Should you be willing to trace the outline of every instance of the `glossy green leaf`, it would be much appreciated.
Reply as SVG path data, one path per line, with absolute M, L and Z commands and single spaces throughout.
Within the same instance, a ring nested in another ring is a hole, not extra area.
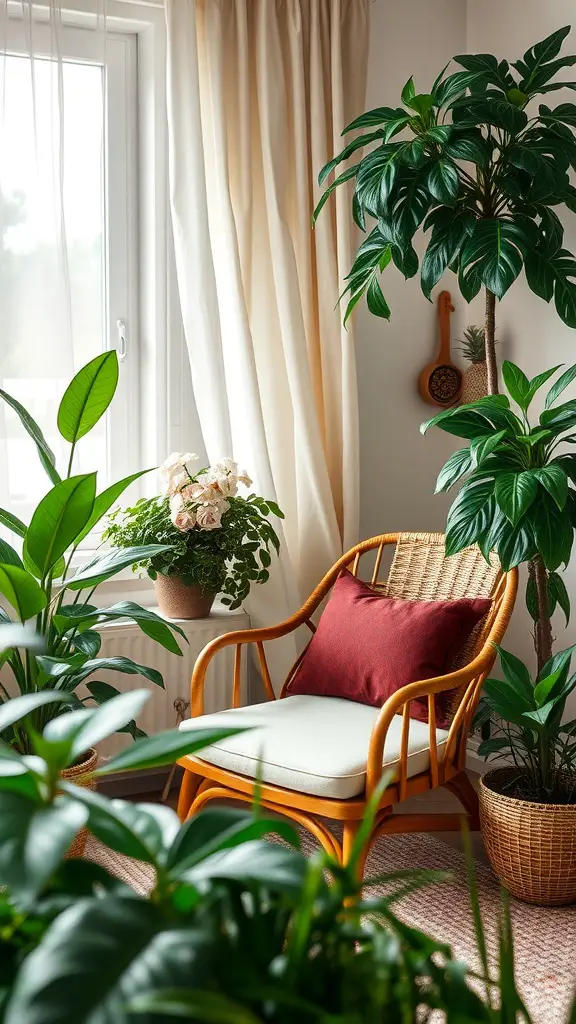
M 546 409 L 541 415 L 540 422 L 544 427 L 550 428 L 554 428 L 557 433 L 569 429 L 576 425 L 576 400 L 573 399 L 559 406 Z
M 472 440 L 470 445 L 471 463 L 472 468 L 476 468 L 482 466 L 487 458 L 499 448 L 503 439 L 508 435 L 508 431 L 504 429 L 488 435 L 478 437 Z
M 496 218 L 488 218 L 477 222 L 472 235 L 464 245 L 461 255 L 461 263 L 463 267 L 474 266 L 476 272 L 485 286 L 499 298 L 503 296 L 522 270 L 524 241 L 523 236 L 517 225 L 510 221 Z
M 96 555 L 76 572 L 66 583 L 67 588 L 73 590 L 89 589 L 115 575 L 126 567 L 154 556 L 170 549 L 170 545 L 141 545 L 136 547 L 125 548 L 109 551 L 102 555 Z
M 415 89 L 413 77 L 411 76 L 406 83 L 403 88 L 401 94 L 401 98 L 403 103 L 409 106 L 411 105 L 411 101 L 415 98 Z
M 359 168 L 360 164 L 356 164 L 343 172 L 329 185 L 322 195 L 313 213 L 312 221 L 314 225 L 321 211 L 331 194 L 337 187 L 355 176 Z
M 347 159 L 355 152 L 359 149 L 376 141 L 386 139 L 386 132 L 382 129 L 374 132 L 358 136 L 354 139 L 336 156 L 325 165 L 321 170 L 318 176 L 318 185 L 322 186 L 324 182 L 331 172 L 342 162 Z M 406 116 L 404 123 L 409 119 Z
M 537 548 L 543 559 L 547 569 L 554 571 L 563 563 L 567 563 L 569 558 L 573 541 L 573 529 L 565 512 L 561 512 L 554 501 L 550 499 L 544 501 L 540 495 L 539 500 L 535 503 L 534 511 L 531 515 L 531 521 Z
M 447 461 L 439 474 L 436 485 L 435 493 L 443 492 L 448 490 L 464 475 L 469 471 L 472 465 L 471 452 L 471 448 L 464 448 L 454 452 Z
M 260 839 L 272 834 L 280 836 L 294 847 L 299 848 L 300 844 L 298 834 L 293 826 L 287 822 L 281 822 L 276 818 L 265 819 L 234 808 L 219 807 L 208 809 L 186 821 L 179 831 L 168 853 L 166 866 L 173 878 L 178 878 L 180 875 L 213 854 L 225 849 L 230 849 L 245 842 Z
M 4 391 L 0 389 L 0 398 L 4 400 L 17 414 L 23 427 L 35 443 L 40 460 L 42 465 L 53 484 L 57 484 L 60 480 L 60 476 L 55 467 L 55 457 L 48 445 L 40 428 L 21 403 Z
M 92 429 L 109 407 L 117 387 L 119 371 L 117 352 L 112 350 L 102 353 L 83 366 L 69 384 L 61 400 L 57 416 L 58 429 L 65 440 L 74 444 Z
M 372 314 L 390 320 L 390 309 L 384 297 L 379 282 L 375 276 L 369 285 L 366 293 L 368 309 Z
M 526 471 L 518 473 L 511 472 L 499 475 L 496 481 L 494 492 L 498 506 L 513 526 L 517 525 L 534 500 L 538 490 L 538 481 L 534 471 Z
M 527 395 L 527 401 L 529 406 L 536 393 L 558 369 L 560 369 L 562 364 L 559 364 L 537 375 L 530 380 L 529 385 L 529 389 Z
M 37 614 L 47 605 L 46 595 L 33 576 L 24 569 L 16 565 L 10 564 L 0 564 L 0 592 L 17 612 L 20 619 L 23 623 Z
M 506 528 L 500 527 L 498 536 L 493 546 L 497 552 L 501 564 L 504 571 L 508 571 L 524 562 L 528 561 L 536 552 L 536 546 L 533 531 L 531 525 L 522 520 L 516 527 L 511 529 L 509 524 Z M 505 517 L 505 524 L 510 523 Z
M 197 885 L 208 880 L 218 881 L 222 880 L 262 885 L 276 891 L 300 892 L 302 888 L 306 869 L 306 861 L 299 852 L 268 843 L 257 841 L 248 841 L 239 846 L 213 854 L 183 873 L 182 877 L 192 884 Z
M 555 402 L 560 395 L 572 382 L 576 377 L 576 363 L 565 371 L 558 379 L 550 389 L 546 397 L 545 404 L 545 409 L 548 410 Z
M 20 903 L 29 903 L 41 891 L 57 868 L 75 836 L 87 819 L 87 812 L 79 803 L 64 796 L 57 797 L 52 805 L 42 807 L 19 794 L 0 790 L 0 886 L 7 886 L 13 898 Z
M 532 700 L 533 690 L 533 682 L 527 667 L 522 661 L 510 652 L 499 646 L 498 652 L 505 679 L 514 688 L 518 690 L 530 701 Z
M 179 758 L 193 753 L 230 736 L 239 734 L 243 729 L 222 728 L 218 729 L 213 728 L 199 729 L 189 730 L 171 730 L 138 740 L 129 748 L 114 756 L 105 764 L 98 767 L 94 774 L 100 776 L 120 771 L 159 767 L 172 764 Z
M 87 718 L 80 720 L 80 728 L 72 730 L 70 756 L 71 764 L 91 747 L 95 747 L 103 740 L 112 735 L 135 718 L 150 697 L 150 691 L 142 689 L 125 692 L 95 708 L 87 709 Z M 60 739 L 68 737 L 64 731 L 66 720 L 70 720 L 74 712 L 48 723 L 44 734 L 47 739 L 55 738 Z
M 16 516 L 6 510 L 0 508 L 0 523 L 19 536 L 23 538 L 25 536 L 27 528 L 25 524 Z
M 446 556 L 452 555 L 457 553 L 464 548 L 478 541 L 479 537 L 486 531 L 493 518 L 495 509 L 494 489 L 492 481 L 481 483 L 467 483 L 461 490 L 448 513 L 446 531 Z
M 0 733 L 20 721 L 39 708 L 49 704 L 60 703 L 65 703 L 69 700 L 66 694 L 44 690 L 39 692 L 25 694 L 12 698 L 7 702 L 0 705 Z
M 379 216 L 393 188 L 400 167 L 398 155 L 402 144 L 394 143 L 389 143 L 378 148 L 364 157 L 358 167 L 356 191 L 360 202 L 365 209 L 375 216 Z
M 143 633 L 176 655 L 182 654 L 173 633 L 177 633 L 187 642 L 186 634 L 177 623 L 166 620 L 150 609 L 142 607 L 132 601 L 121 601 L 108 608 L 96 609 L 92 606 L 85 610 L 80 606 L 63 606 L 66 610 L 65 616 L 67 621 L 61 624 L 58 617 L 58 627 L 69 628 L 78 624 L 102 622 L 129 619 L 136 622 Z
M 346 126 L 342 132 L 342 135 L 362 128 L 385 124 L 395 120 L 402 116 L 407 112 L 401 107 L 396 108 L 384 107 L 379 107 L 368 111 L 356 118 Z
M 538 480 L 551 496 L 560 510 L 565 507 L 568 495 L 568 479 L 566 473 L 559 463 L 553 463 L 533 471 Z
M 438 202 L 448 205 L 454 204 L 458 195 L 460 180 L 458 170 L 451 160 L 440 158 L 431 164 L 427 176 L 427 183 L 431 193 Z
M 0 536 L 0 564 L 8 564 L 17 566 L 21 568 L 24 568 L 21 558 L 13 547 Z
M 96 495 L 92 512 L 86 524 L 76 538 L 76 543 L 80 544 L 85 537 L 90 533 L 103 517 L 115 503 L 122 493 L 134 482 L 143 476 L 152 471 L 152 469 L 147 469 L 130 475 L 115 483 L 106 489 L 100 494 Z
M 502 374 L 506 388 L 513 400 L 526 412 L 528 405 L 528 397 L 530 390 L 530 382 L 522 370 L 512 362 L 504 360 L 502 364 Z
M 93 791 L 66 783 L 65 790 L 69 796 L 82 803 L 88 812 L 88 828 L 107 847 L 121 854 L 146 863 L 156 865 L 173 842 L 179 830 L 179 821 L 173 809 L 157 804 L 135 803 L 118 799 L 111 800 Z
M 87 660 L 82 667 L 73 673 L 83 679 L 87 677 L 94 672 L 105 671 L 116 671 L 124 674 L 141 675 L 149 680 L 159 687 L 164 688 L 164 684 L 162 676 L 158 670 L 136 663 L 132 659 L 122 656 L 114 656 Z
M 44 575 L 73 543 L 89 519 L 94 503 L 96 484 L 96 473 L 71 477 L 60 482 L 41 500 L 36 509 L 26 535 L 27 548 L 31 558 Z
M 570 600 L 566 586 L 561 576 L 555 572 L 551 572 L 548 578 L 549 594 L 553 601 L 558 604 L 565 616 L 566 626 L 569 624 L 571 605 L 570 607 Z
M 466 134 L 457 134 L 447 142 L 444 153 L 453 159 L 471 162 L 481 167 L 485 167 L 489 159 L 489 150 L 484 139 L 479 135 L 470 133 Z
M 195 989 L 187 988 L 161 990 L 138 994 L 130 1005 L 130 1009 L 137 1014 L 152 1014 L 154 1019 L 179 1018 L 188 1020 L 209 1021 L 215 1024 L 261 1024 L 261 1018 L 257 1016 L 248 1008 L 218 992 Z

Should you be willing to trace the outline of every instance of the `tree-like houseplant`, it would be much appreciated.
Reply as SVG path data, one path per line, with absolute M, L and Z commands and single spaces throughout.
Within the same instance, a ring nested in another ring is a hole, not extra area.
M 388 895 L 364 896 L 354 867 L 371 822 L 359 834 L 349 867 L 343 868 L 322 850 L 307 859 L 300 851 L 298 834 L 286 821 L 228 807 L 204 810 L 181 825 L 170 807 L 108 799 L 62 780 L 61 771 L 85 746 L 135 717 L 148 693 L 138 690 L 112 699 L 106 707 L 76 711 L 52 721 L 34 740 L 35 757 L 24 759 L 0 746 L 0 1020 L 5 1024 L 89 1024 L 98 1020 L 168 1023 L 176 1019 L 242 1024 L 286 1024 L 328 1021 L 338 1024 L 438 1020 L 454 1024 L 530 1023 L 515 984 L 512 934 L 505 901 L 499 927 L 499 955 L 489 965 L 472 869 L 470 882 L 481 969 L 474 977 L 445 944 L 402 922 L 394 907 L 404 894 L 447 876 L 437 872 L 399 870 L 375 880 L 386 884 Z M 93 773 L 97 778 L 115 771 L 165 765 L 235 731 L 199 729 L 193 732 L 175 730 L 140 740 Z M 62 859 L 76 830 L 85 825 L 104 846 L 146 865 L 152 877 L 150 894 L 137 892 L 96 862 Z M 31 693 L 0 709 L 0 727 L 15 726 L 43 697 Z M 284 839 L 284 846 L 262 841 L 274 833 Z M 44 701 L 60 701 L 58 693 L 45 693 Z M 36 842 L 41 833 L 43 857 L 37 857 Z M 379 791 L 369 813 L 376 813 Z
M 512 65 L 488 53 L 455 57 L 463 70 L 447 75 L 444 68 L 428 93 L 418 94 L 411 77 L 402 91 L 402 106 L 377 108 L 355 119 L 345 131 L 371 128 L 367 135 L 358 135 L 320 173 L 321 184 L 340 162 L 368 143 L 376 146 L 356 164 L 343 172 L 326 189 L 315 212 L 316 217 L 333 189 L 354 178 L 353 217 L 363 232 L 370 217 L 377 221 L 359 250 L 347 280 L 347 318 L 364 294 L 371 312 L 389 319 L 390 311 L 379 284 L 380 273 L 392 262 L 409 278 L 418 273 L 419 263 L 412 240 L 420 228 L 430 233 L 419 274 L 426 297 L 448 268 L 456 274 L 462 296 L 469 301 L 485 288 L 485 346 L 489 399 L 482 405 L 462 407 L 438 422 L 445 430 L 472 440 L 472 446 L 453 456 L 441 474 L 441 487 L 455 482 L 469 470 L 478 474 L 451 510 L 448 525 L 449 551 L 478 541 L 487 555 L 495 547 L 506 566 L 529 560 L 528 603 L 534 618 L 539 681 L 545 678 L 552 655 L 550 601 L 568 601 L 557 567 L 569 557 L 573 530 L 572 466 L 554 453 L 559 434 L 575 425 L 574 402 L 543 413 L 542 422 L 532 431 L 524 421 L 531 395 L 555 371 L 549 370 L 530 381 L 510 365 L 508 387 L 521 409 L 520 419 L 511 413 L 507 399 L 498 401 L 498 374 L 495 349 L 495 305 L 524 270 L 529 289 L 549 303 L 553 298 L 558 315 L 568 325 L 576 328 L 576 259 L 563 245 L 564 229 L 557 211 L 576 211 L 576 190 L 569 180 L 569 170 L 576 165 L 576 104 L 563 102 L 553 108 L 537 100 L 561 89 L 576 89 L 576 83 L 559 79 L 559 71 L 576 64 L 576 56 L 558 56 L 571 27 L 567 26 L 534 45 Z M 558 384 L 549 404 L 576 375 L 570 369 Z M 536 699 L 530 710 L 538 717 L 542 712 Z M 553 714 L 562 713 L 562 699 Z
M 134 570 L 144 569 L 154 581 L 161 610 L 172 618 L 197 618 L 208 614 L 217 594 L 222 594 L 222 603 L 233 609 L 239 608 L 254 583 L 261 584 L 268 580 L 272 549 L 279 550 L 279 541 L 268 515 L 285 518 L 276 503 L 252 493 L 246 498 L 238 494 L 238 484 L 250 487 L 252 482 L 232 459 L 226 458 L 208 468 L 199 469 L 197 455 L 173 453 L 161 467 L 165 480 L 164 494 L 157 498 L 142 499 L 131 508 L 114 510 L 110 515 L 104 537 L 121 549 L 160 541 L 170 547 L 134 563 Z
M 10 512 L 0 509 L 0 522 L 21 539 L 21 551 L 0 537 L 0 594 L 18 622 L 34 621 L 40 649 L 22 651 L 16 642 L 1 653 L 0 710 L 16 694 L 41 694 L 53 686 L 65 699 L 57 703 L 38 701 L 24 721 L 0 730 L 0 739 L 25 755 L 32 751 L 35 738 L 49 722 L 66 712 L 94 703 L 105 703 L 119 691 L 109 683 L 92 678 L 105 670 L 140 675 L 163 687 L 161 673 L 124 657 L 98 658 L 101 641 L 98 624 L 119 619 L 133 619 L 144 633 L 176 655 L 182 655 L 175 634 L 183 631 L 141 606 L 125 601 L 100 609 L 92 600 L 97 586 L 136 561 L 168 551 L 169 543 L 103 551 L 73 565 L 74 555 L 81 556 L 80 546 L 121 493 L 143 473 L 137 472 L 96 494 L 96 473 L 72 475 L 76 444 L 88 433 L 106 411 L 114 395 L 119 375 L 116 352 L 106 352 L 92 360 L 78 372 L 64 393 L 58 412 L 58 429 L 70 446 L 65 476 L 61 476 L 52 453 L 38 425 L 18 401 L 2 391 L 0 397 L 9 404 L 34 442 L 51 487 L 38 505 L 28 526 Z M 134 720 L 122 724 L 122 730 L 136 736 L 140 733 Z M 92 743 L 89 750 L 77 752 L 92 764 L 97 760 Z M 0 607 L 0 629 L 11 622 L 11 614 Z M 82 764 L 70 767 L 76 773 L 84 770 Z

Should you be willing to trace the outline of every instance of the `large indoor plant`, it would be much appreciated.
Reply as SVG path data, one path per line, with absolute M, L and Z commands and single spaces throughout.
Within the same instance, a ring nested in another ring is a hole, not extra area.
M 0 509 L 0 522 L 21 540 L 20 550 L 0 537 L 0 594 L 11 611 L 0 609 L 0 624 L 34 619 L 39 648 L 23 651 L 16 642 L 1 653 L 0 713 L 16 694 L 41 695 L 53 686 L 64 699 L 34 704 L 25 720 L 0 728 L 0 738 L 13 749 L 27 755 L 34 747 L 34 738 L 56 717 L 86 705 L 105 703 L 119 692 L 111 684 L 92 678 L 104 670 L 141 675 L 163 687 L 161 673 L 124 657 L 98 658 L 102 638 L 96 627 L 102 622 L 131 618 L 144 633 L 176 655 L 182 654 L 173 632 L 182 630 L 139 605 L 125 601 L 100 609 L 92 599 L 97 586 L 137 560 L 167 551 L 168 543 L 100 551 L 82 561 L 81 545 L 122 492 L 143 473 L 137 472 L 97 493 L 97 473 L 73 475 L 74 456 L 77 444 L 103 416 L 113 398 L 118 380 L 117 353 L 110 351 L 96 357 L 79 371 L 64 392 L 58 411 L 58 430 L 70 446 L 66 469 L 62 477 L 39 426 L 16 399 L 2 391 L 0 397 L 9 404 L 34 442 L 51 486 L 38 505 L 28 526 L 10 512 Z M 69 767 L 76 775 L 97 760 L 93 742 L 87 750 L 77 751 L 77 764 Z M 137 737 L 139 731 L 134 720 L 122 723 L 121 730 Z
M 557 211 L 576 210 L 576 191 L 569 178 L 570 167 L 576 166 L 576 104 L 563 103 L 551 109 L 545 101 L 527 111 L 528 105 L 552 92 L 576 86 L 559 77 L 562 69 L 576 64 L 576 56 L 557 56 L 571 27 L 566 26 L 535 45 L 513 64 L 489 54 L 466 54 L 454 58 L 463 70 L 447 75 L 444 67 L 428 93 L 417 93 L 411 77 L 402 91 L 400 107 L 383 106 L 362 114 L 346 127 L 342 134 L 368 128 L 367 134 L 355 134 L 350 143 L 320 171 L 320 185 L 341 162 L 366 145 L 376 144 L 362 159 L 335 178 L 324 192 L 314 214 L 315 218 L 334 189 L 354 178 L 353 216 L 364 232 L 368 221 L 377 221 L 359 249 L 344 294 L 350 293 L 346 317 L 365 293 L 370 312 L 389 319 L 390 311 L 379 284 L 380 274 L 392 261 L 408 279 L 418 272 L 419 260 L 412 241 L 421 227 L 429 234 L 420 270 L 422 288 L 427 298 L 448 267 L 457 274 L 460 291 L 468 302 L 485 288 L 485 340 L 489 393 L 498 392 L 498 376 L 494 342 L 496 298 L 500 300 L 524 269 L 529 288 L 548 302 L 553 296 L 558 314 L 570 327 L 576 327 L 576 258 L 563 247 L 563 227 Z
M 136 715 L 148 694 L 137 691 L 116 697 L 104 708 L 78 711 L 53 721 L 35 741 L 35 758 L 25 760 L 0 746 L 0 1019 L 3 1024 L 92 1024 L 96 1021 L 168 1023 L 176 1019 L 227 1024 L 304 1024 L 329 1020 L 334 1024 L 413 1024 L 433 1017 L 454 1024 L 530 1024 L 515 985 L 512 934 L 505 904 L 499 927 L 499 952 L 492 970 L 489 966 L 472 870 L 470 876 L 481 969 L 470 987 L 472 975 L 447 946 L 401 920 L 394 910 L 398 900 L 420 886 L 445 879 L 444 873 L 399 870 L 374 881 L 387 883 L 387 895 L 363 898 L 354 863 L 370 824 L 361 831 L 350 866 L 344 869 L 322 850 L 308 859 L 299 850 L 299 836 L 288 822 L 228 807 L 204 810 L 181 826 L 170 808 L 108 799 L 63 781 L 59 772 L 92 737 L 101 737 Z M 164 765 L 230 734 L 231 730 L 172 731 L 138 741 L 94 774 Z M 120 882 L 104 866 L 83 860 L 62 860 L 75 830 L 84 825 L 111 850 L 146 864 L 152 873 L 151 894 L 145 895 Z M 0 710 L 0 727 L 25 716 L 42 697 L 33 693 Z M 283 837 L 284 846 L 262 841 L 272 833 Z M 35 843 L 42 832 L 43 856 L 38 858 Z M 370 813 L 375 814 L 380 792 L 376 793 Z M 59 694 L 45 694 L 45 700 L 59 700 Z
M 559 568 L 569 562 L 576 525 L 576 454 L 558 447 L 576 441 L 576 401 L 557 402 L 576 376 L 576 364 L 561 374 L 547 392 L 544 409 L 536 423 L 530 423 L 529 412 L 533 398 L 559 368 L 553 368 L 530 380 L 512 363 L 504 361 L 502 370 L 509 395 L 490 396 L 460 408 L 445 410 L 421 426 L 424 433 L 432 424 L 471 443 L 452 455 L 438 477 L 437 491 L 447 491 L 458 482 L 465 481 L 447 516 L 446 551 L 449 556 L 476 542 L 487 558 L 495 550 L 505 570 L 528 561 L 535 569 L 529 580 L 527 598 L 534 618 L 537 671 L 535 679 L 519 660 L 501 652 L 504 680 L 486 682 L 485 706 L 500 724 L 499 733 L 485 741 L 482 752 L 509 755 L 511 769 L 488 772 L 480 787 L 482 825 L 492 863 L 515 894 L 537 902 L 576 902 L 576 867 L 573 854 L 573 837 L 576 833 L 576 758 L 574 754 L 574 722 L 561 725 L 566 701 L 576 687 L 576 676 L 570 674 L 571 648 L 553 655 L 551 612 L 557 603 L 569 617 L 570 601 Z
M 131 508 L 114 510 L 110 515 L 104 537 L 120 549 L 160 542 L 168 548 L 134 562 L 134 570 L 145 569 L 154 582 L 161 611 L 174 618 L 195 618 L 207 615 L 217 594 L 222 594 L 222 603 L 236 610 L 248 595 L 251 585 L 268 581 L 271 561 L 270 547 L 279 550 L 278 536 L 268 518 L 271 513 L 280 518 L 285 518 L 276 503 L 251 493 L 246 498 L 238 494 L 238 484 L 249 488 L 252 482 L 232 459 L 226 458 L 210 467 L 199 469 L 197 455 L 172 453 L 161 468 L 165 483 L 161 497 L 140 500 Z

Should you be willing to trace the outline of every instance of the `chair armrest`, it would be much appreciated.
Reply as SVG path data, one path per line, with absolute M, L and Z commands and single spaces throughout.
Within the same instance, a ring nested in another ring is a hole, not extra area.
M 404 799 L 407 779 L 407 765 L 411 702 L 417 698 L 428 697 L 431 773 L 436 777 L 433 784 L 438 784 L 439 775 L 434 696 L 444 691 L 457 690 L 474 683 L 473 690 L 479 693 L 480 685 L 495 662 L 496 648 L 489 642 L 472 662 L 460 669 L 444 675 L 406 685 L 389 697 L 382 707 L 371 734 L 368 756 L 366 789 L 367 797 L 372 795 L 383 774 L 383 755 L 388 729 L 395 715 L 401 711 L 403 716 L 399 765 L 398 769 L 400 793 L 400 799 Z M 455 744 L 463 723 L 470 720 L 468 689 L 450 726 L 443 759 L 444 763 Z

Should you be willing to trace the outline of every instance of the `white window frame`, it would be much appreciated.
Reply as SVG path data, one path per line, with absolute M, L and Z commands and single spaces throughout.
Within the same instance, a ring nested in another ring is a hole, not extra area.
M 138 337 L 139 298 L 138 291 L 137 99 L 137 48 L 135 35 L 116 33 L 107 36 L 105 58 L 106 62 L 104 199 L 106 288 L 104 297 L 106 336 L 103 340 L 105 349 L 116 348 L 118 343 L 118 320 L 126 325 L 126 358 L 122 361 L 117 394 L 108 414 L 107 431 L 107 464 L 109 483 L 134 471 L 133 467 L 140 464 L 140 418 L 139 347 L 131 342 Z M 63 25 L 59 38 L 59 51 L 64 60 L 103 65 L 103 47 L 95 32 L 72 22 Z M 6 50 L 16 55 L 29 53 L 28 26 L 22 21 L 20 5 L 8 3 Z M 44 10 L 38 5 L 33 31 L 35 55 L 49 59 L 54 57 L 50 26 L 46 24 Z

